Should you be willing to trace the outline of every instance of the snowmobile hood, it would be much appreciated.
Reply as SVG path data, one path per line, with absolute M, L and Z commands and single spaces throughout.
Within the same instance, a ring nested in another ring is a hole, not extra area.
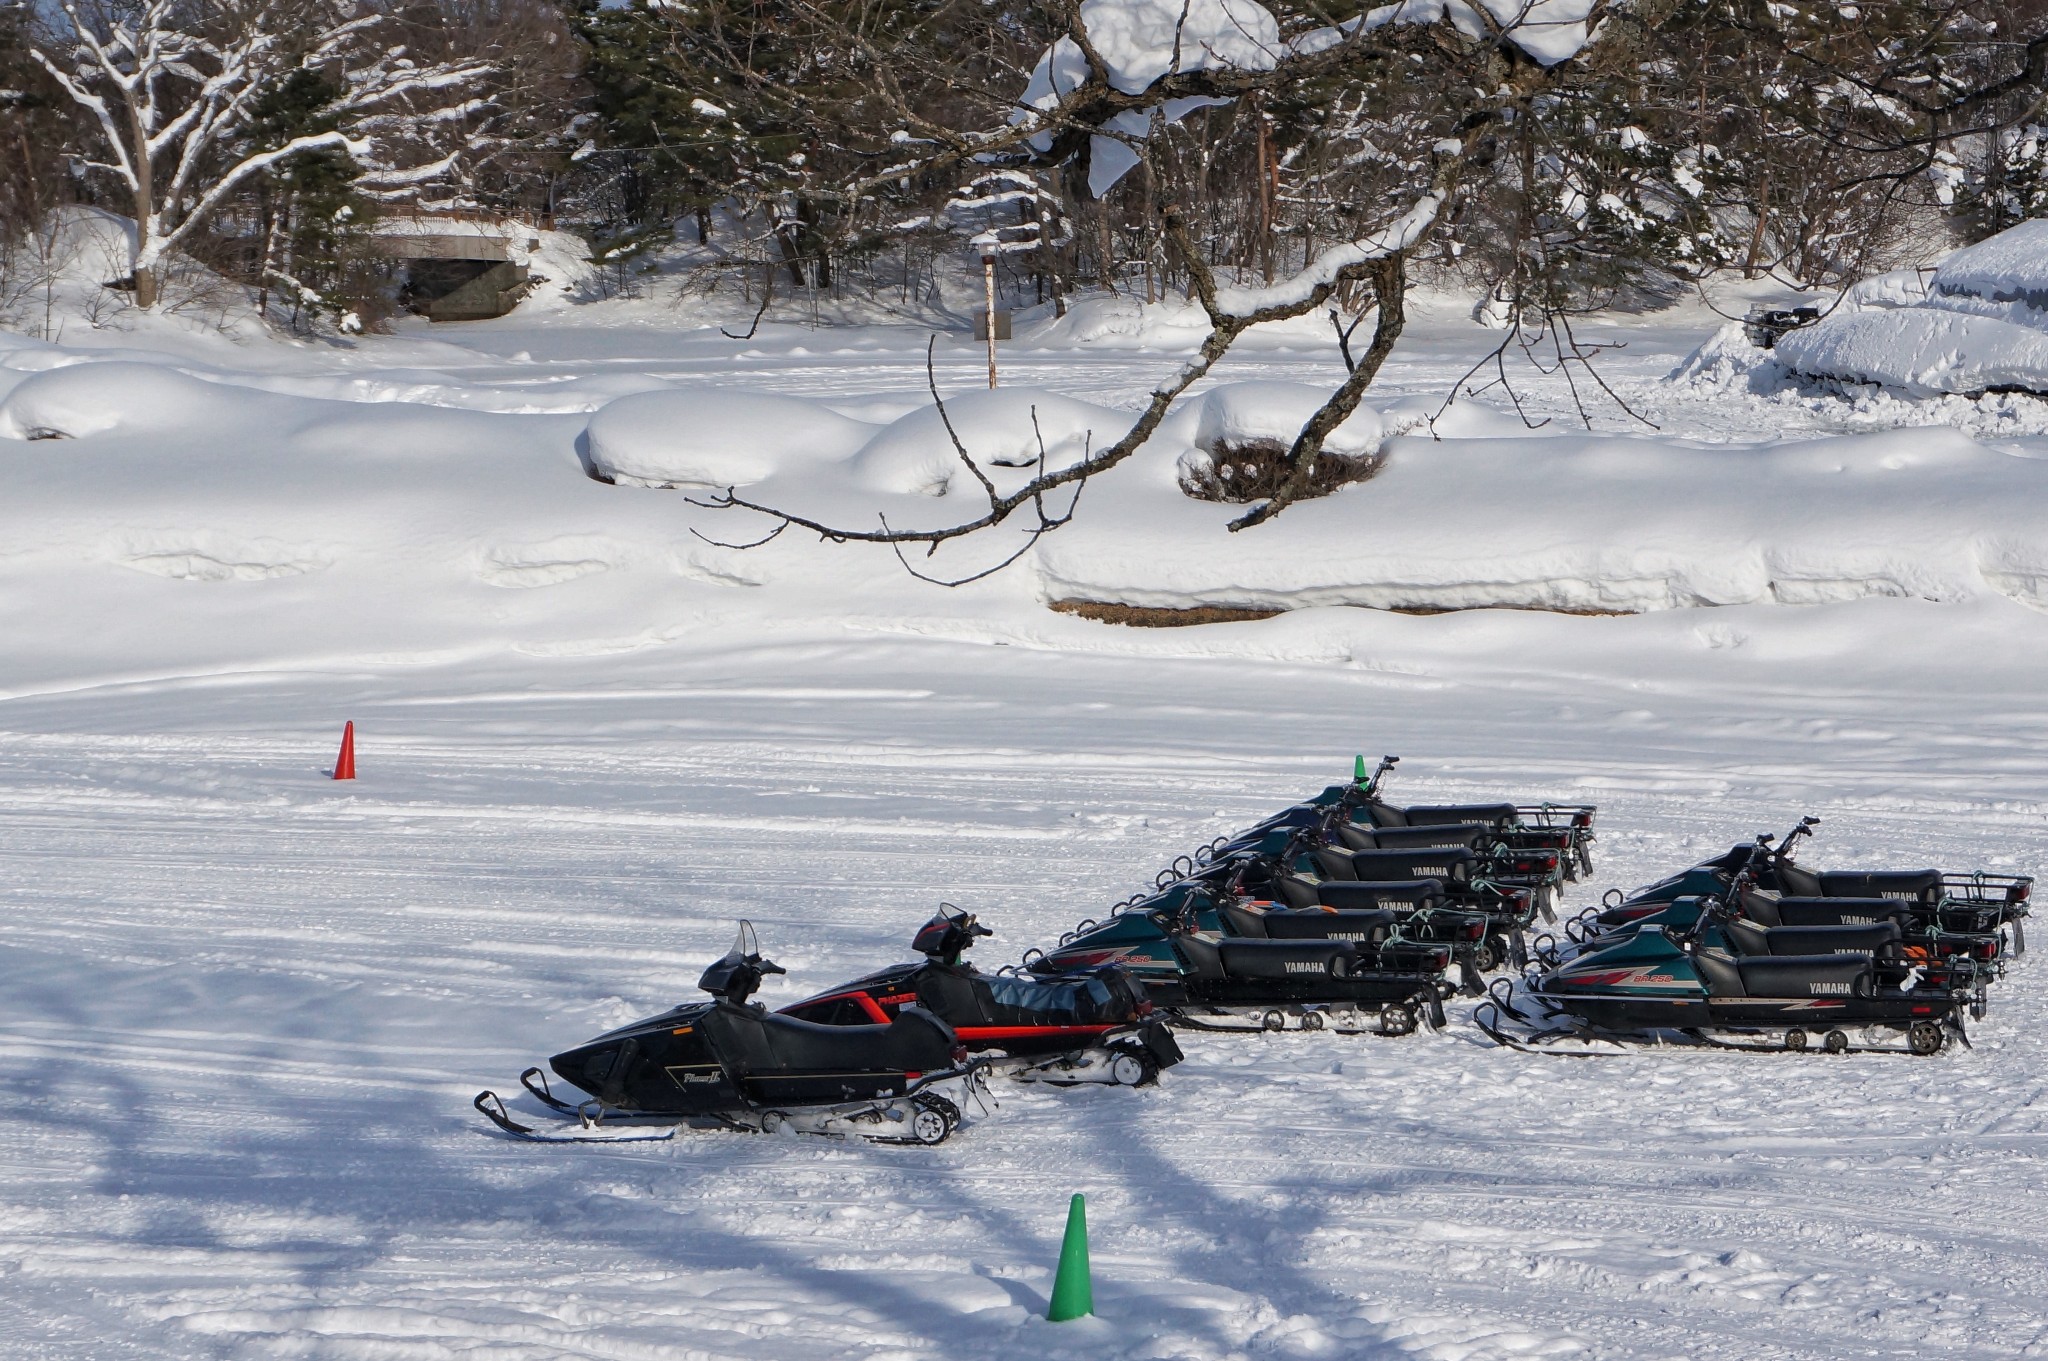
M 1635 932 L 1624 941 L 1576 958 L 1543 977 L 1537 990 L 1548 995 L 1593 994 L 1656 997 L 1689 994 L 1704 996 L 1707 991 L 1686 951 L 1667 936 L 1661 926 L 1650 925 Z
M 916 960 L 893 965 L 845 983 L 828 988 L 779 1010 L 794 1012 L 816 1003 L 853 992 L 894 992 L 913 987 L 918 976 L 932 964 L 926 960 Z M 972 972 L 971 966 L 960 966 L 964 971 Z

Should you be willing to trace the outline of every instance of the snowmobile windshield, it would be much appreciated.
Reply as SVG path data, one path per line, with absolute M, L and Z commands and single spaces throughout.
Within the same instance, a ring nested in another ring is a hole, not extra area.
M 1083 1025 L 1112 1023 L 1128 1019 L 1128 1007 L 1120 1007 L 1113 991 L 1103 979 L 1090 977 L 1047 982 L 1013 975 L 1001 975 L 988 979 L 993 1025 Z

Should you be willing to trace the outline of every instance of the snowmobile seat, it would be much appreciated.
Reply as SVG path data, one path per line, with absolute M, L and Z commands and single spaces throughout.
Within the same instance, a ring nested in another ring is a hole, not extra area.
M 1880 872 L 1825 872 L 1818 875 L 1821 896 L 1834 897 L 1883 898 L 1932 904 L 1940 902 L 1943 892 L 1943 880 L 1940 870 L 1927 869 L 1914 871 Z
M 1519 821 L 1519 814 L 1515 805 L 1507 803 L 1494 804 L 1448 805 L 1412 805 L 1405 808 L 1406 825 L 1413 827 L 1428 825 L 1479 823 L 1487 825 L 1489 829 L 1499 829 Z
M 1275 875 L 1271 885 L 1278 900 L 1290 908 L 1312 908 L 1319 904 L 1319 891 L 1323 886 L 1295 875 Z
M 1226 940 L 1220 944 L 1220 959 L 1226 974 L 1234 978 L 1297 978 L 1308 976 L 1344 977 L 1352 973 L 1356 960 L 1356 947 L 1348 941 L 1312 940 Z
M 1782 926 L 1769 930 L 1744 922 L 1724 922 L 1722 930 L 1736 953 L 1742 957 L 1842 954 L 1896 955 L 1903 941 L 1899 924 L 1889 920 L 1868 925 Z
M 1355 880 L 1358 876 L 1353 872 L 1351 854 L 1343 849 L 1325 846 L 1313 850 L 1310 854 L 1320 876 L 1330 880 Z
M 1374 881 L 1326 881 L 1314 886 L 1315 900 L 1299 906 L 1321 906 L 1344 910 L 1390 908 L 1404 913 L 1440 907 L 1443 899 L 1443 884 L 1436 878 Z
M 1368 801 L 1352 815 L 1354 821 L 1377 827 L 1404 827 L 1409 825 L 1405 808 L 1387 804 L 1375 798 Z
M 1348 850 L 1398 850 L 1437 847 L 1459 847 L 1474 849 L 1493 838 L 1496 829 L 1480 823 L 1458 823 L 1389 828 L 1370 828 L 1352 824 L 1341 825 L 1334 829 L 1339 839 Z
M 1780 861 L 1775 864 L 1774 869 L 1778 889 L 1785 895 L 1811 897 L 1825 896 L 1819 876 L 1789 861 Z
M 944 1069 L 952 1065 L 957 1039 L 952 1028 L 922 1007 L 905 1006 L 888 1025 L 841 1026 L 816 1023 L 778 1013 L 721 1005 L 705 1013 L 699 1023 L 737 1076 L 799 1072 L 918 1072 Z
M 934 965 L 920 970 L 916 985 L 919 1005 L 955 1026 L 979 1026 L 992 1023 L 984 1007 L 983 990 L 970 974 L 940 965 Z
M 1711 951 L 1694 952 L 1691 958 L 1696 971 L 1708 990 L 1710 998 L 1739 999 L 1747 996 L 1740 969 L 1735 960 Z
M 1779 908 L 1780 899 L 1776 895 L 1759 892 L 1745 886 L 1738 895 L 1737 903 L 1743 918 L 1757 926 L 1768 929 L 1780 927 L 1785 924 Z
M 1873 975 L 1870 956 L 1856 954 L 1828 954 L 1743 957 L 1735 962 L 1746 995 L 1753 998 L 1868 997 L 1873 993 Z
M 1470 883 L 1478 858 L 1468 849 L 1452 847 L 1435 849 L 1360 851 L 1351 854 L 1351 872 L 1342 878 L 1362 881 L 1438 879 L 1449 892 Z
M 1799 927 L 1838 925 L 1867 925 L 1894 920 L 1906 928 L 1913 924 L 1915 904 L 1891 898 L 1830 897 L 1787 897 L 1778 899 L 1772 904 L 1781 925 Z
M 1239 901 L 1225 900 L 1218 903 L 1218 916 L 1224 929 L 1223 934 L 1231 937 L 1261 939 L 1269 935 L 1264 921 L 1269 914 L 1266 910 Z
M 1387 910 L 1335 910 L 1318 908 L 1305 910 L 1280 910 L 1267 913 L 1263 923 L 1266 937 L 1276 940 L 1343 940 L 1356 942 L 1365 948 L 1377 950 L 1396 925 L 1397 914 Z

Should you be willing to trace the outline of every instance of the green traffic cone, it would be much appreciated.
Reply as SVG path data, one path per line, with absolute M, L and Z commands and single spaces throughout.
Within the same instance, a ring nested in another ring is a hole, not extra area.
M 1354 777 L 1354 782 L 1361 785 L 1365 784 L 1369 778 L 1365 759 L 1362 753 L 1355 756 Z
M 1066 1229 L 1047 1316 L 1049 1321 L 1060 1322 L 1093 1315 L 1092 1295 L 1084 1197 L 1078 1192 L 1072 1196 Z

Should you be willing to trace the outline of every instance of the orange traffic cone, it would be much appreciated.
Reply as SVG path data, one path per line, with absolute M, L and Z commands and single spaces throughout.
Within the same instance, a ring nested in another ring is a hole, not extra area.
M 336 780 L 351 780 L 356 778 L 354 754 L 354 726 L 352 721 L 348 721 L 345 726 L 338 757 L 332 778 Z

